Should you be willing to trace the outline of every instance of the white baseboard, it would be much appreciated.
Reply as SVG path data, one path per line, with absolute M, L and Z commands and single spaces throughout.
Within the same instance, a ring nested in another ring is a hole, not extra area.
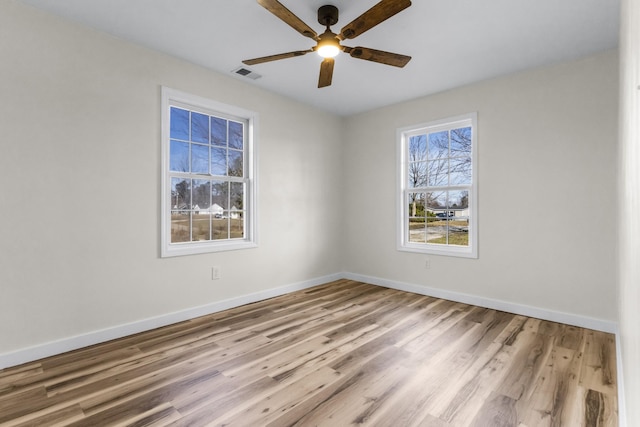
M 590 329 L 617 334 L 617 323 L 610 321 L 561 312 L 494 299 L 452 291 L 401 282 L 347 272 L 342 274 L 344 278 L 363 282 L 385 287 L 454 301 L 531 317 Z
M 46 343 L 12 352 L 0 354 L 0 369 L 15 366 L 70 351 L 100 343 L 172 324 L 255 302 L 271 298 L 337 280 L 342 279 L 343 275 L 338 273 L 263 291 L 258 292 L 184 310 L 113 327 L 55 341 Z
M 567 324 L 617 334 L 617 324 L 613 322 L 549 310 L 456 292 L 346 272 L 334 274 L 238 297 L 134 322 L 59 340 L 7 353 L 0 354 L 0 369 L 19 365 L 62 353 L 172 324 L 285 294 L 341 279 L 350 279 L 385 287 L 474 305 Z

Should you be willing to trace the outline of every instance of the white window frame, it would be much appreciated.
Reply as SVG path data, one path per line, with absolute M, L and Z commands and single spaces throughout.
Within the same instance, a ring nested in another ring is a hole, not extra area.
M 478 258 L 478 141 L 477 114 L 476 112 L 452 117 L 397 129 L 398 188 L 397 195 L 397 249 L 401 251 L 470 258 Z M 465 126 L 472 126 L 471 141 L 472 180 L 470 186 L 456 186 L 436 187 L 440 189 L 458 190 L 464 189 L 469 191 L 469 246 L 462 246 L 409 242 L 408 193 L 417 191 L 426 191 L 434 187 L 408 188 L 409 146 L 409 138 L 414 135 L 448 129 L 454 129 Z
M 161 140 L 162 152 L 161 159 L 162 163 L 161 180 L 161 257 L 168 257 L 226 251 L 252 248 L 258 246 L 257 221 L 257 190 L 256 179 L 257 173 L 256 150 L 256 142 L 258 130 L 258 114 L 254 112 L 170 88 L 161 87 Z M 239 118 L 247 122 L 244 145 L 244 168 L 246 209 L 244 221 L 245 229 L 244 238 L 206 241 L 171 243 L 171 195 L 170 162 L 170 107 L 177 107 L 210 115 L 231 118 Z

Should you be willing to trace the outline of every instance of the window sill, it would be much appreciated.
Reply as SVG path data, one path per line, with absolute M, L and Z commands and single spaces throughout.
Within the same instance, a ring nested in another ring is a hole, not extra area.
M 188 242 L 183 245 L 181 244 L 173 244 L 163 248 L 161 255 L 162 258 L 166 258 L 170 257 L 209 253 L 213 253 L 238 250 L 249 249 L 258 247 L 257 242 L 240 240 L 241 241 L 233 241 L 217 242 L 213 244 L 209 242 L 199 244 L 192 242 Z
M 426 254 L 459 257 L 477 259 L 478 257 L 477 251 L 474 252 L 473 248 L 469 247 L 456 247 L 452 246 L 442 247 L 442 245 L 416 244 L 404 244 L 397 247 L 398 251 Z

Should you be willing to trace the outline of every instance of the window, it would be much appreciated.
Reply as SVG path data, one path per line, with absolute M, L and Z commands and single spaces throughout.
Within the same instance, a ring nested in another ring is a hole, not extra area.
M 476 113 L 398 130 L 399 186 L 398 208 L 399 212 L 398 249 L 406 251 L 477 258 L 477 138 Z
M 254 143 L 258 115 L 241 109 L 163 87 L 162 94 L 162 210 L 161 253 L 162 257 L 256 247 L 255 217 L 256 213 Z

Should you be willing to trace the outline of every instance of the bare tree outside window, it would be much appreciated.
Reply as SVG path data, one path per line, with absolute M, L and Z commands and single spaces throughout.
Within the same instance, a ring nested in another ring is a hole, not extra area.
M 459 120 L 450 125 L 440 123 L 420 129 L 407 131 L 404 135 L 403 156 L 405 163 L 404 192 L 405 238 L 408 243 L 450 246 L 470 246 L 469 234 L 471 213 L 470 199 L 473 186 L 473 131 L 472 120 Z
M 244 138 L 244 128 L 243 123 L 171 106 L 169 165 L 170 173 L 176 174 L 171 180 L 171 243 L 178 243 L 194 241 L 210 241 L 244 237 Z

